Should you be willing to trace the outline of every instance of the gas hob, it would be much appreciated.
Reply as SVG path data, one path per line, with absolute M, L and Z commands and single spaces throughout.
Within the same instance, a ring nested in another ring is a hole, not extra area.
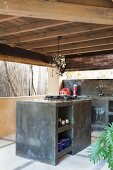
M 59 96 L 52 96 L 48 95 L 43 99 L 46 100 L 73 100 L 77 99 L 77 96 L 69 96 L 65 95 Z

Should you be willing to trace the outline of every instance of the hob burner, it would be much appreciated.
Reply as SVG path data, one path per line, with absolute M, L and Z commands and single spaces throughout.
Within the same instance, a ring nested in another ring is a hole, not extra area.
M 65 95 L 59 96 L 51 96 L 47 95 L 44 99 L 45 100 L 74 100 L 78 97 L 76 96 L 69 96 Z

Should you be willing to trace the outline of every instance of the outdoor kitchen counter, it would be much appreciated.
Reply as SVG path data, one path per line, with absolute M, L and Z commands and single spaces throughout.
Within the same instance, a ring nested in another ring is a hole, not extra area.
M 71 153 L 73 155 L 90 145 L 91 141 L 91 106 L 91 102 L 90 98 L 84 97 L 79 97 L 74 100 L 66 100 L 68 101 L 60 100 L 53 101 L 43 100 L 38 100 L 34 99 L 27 101 L 17 101 L 16 104 L 16 155 L 24 157 L 30 159 L 37 160 L 46 163 L 55 165 L 58 164 L 59 158 L 67 153 Z M 58 142 L 60 138 L 61 135 L 68 136 L 72 142 L 70 146 L 62 151 L 58 153 Z M 58 122 L 60 118 L 64 120 L 68 119 L 70 123 L 66 126 L 58 127 Z

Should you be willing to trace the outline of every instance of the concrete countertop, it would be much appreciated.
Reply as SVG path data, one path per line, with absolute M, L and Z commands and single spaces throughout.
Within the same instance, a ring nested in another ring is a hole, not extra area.
M 92 100 L 93 99 L 98 99 L 101 100 L 99 99 L 106 100 L 113 100 L 113 96 L 109 96 L 105 95 L 101 96 L 97 95 L 99 96 L 90 96 Z
M 78 102 L 82 102 L 87 100 L 91 100 L 91 98 L 89 97 L 84 97 L 78 96 L 76 99 L 72 100 L 51 100 L 37 99 L 30 99 L 26 101 L 18 101 L 15 103 L 20 103 L 24 104 L 33 103 L 48 104 L 51 104 L 52 106 L 63 105 L 61 104 L 66 105 L 64 104 L 68 105 L 71 105 L 77 102 L 78 104 Z

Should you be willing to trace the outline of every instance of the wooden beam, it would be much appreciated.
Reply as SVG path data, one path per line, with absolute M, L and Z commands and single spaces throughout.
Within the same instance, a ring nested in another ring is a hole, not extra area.
M 41 30 L 46 28 L 55 27 L 60 25 L 64 25 L 68 22 L 57 21 L 45 20 L 43 22 L 43 20 L 41 21 L 32 23 L 19 26 L 8 29 L 0 30 L 0 37 L 2 37 L 12 35 L 16 35 L 22 33 L 26 33 L 32 31 Z
M 29 17 L 42 18 L 47 19 L 60 20 L 64 21 L 81 22 L 91 23 L 104 24 L 112 25 L 113 23 L 113 8 L 99 7 L 94 6 L 82 5 L 67 3 L 53 1 L 31 0 L 23 0 L 25 1 L 19 0 L 8 0 L 6 1 L 2 1 L 0 4 L 0 14 L 11 15 Z
M 73 71 L 88 70 L 92 70 L 107 69 L 113 68 L 113 54 L 104 54 L 106 55 L 87 56 L 88 55 L 81 57 L 81 56 L 73 58 L 67 59 L 66 60 L 66 71 Z
M 87 5 L 101 7 L 109 7 L 109 8 L 113 7 L 112 0 L 56 0 L 59 2 L 71 3 L 76 4 L 83 5 Z
M 45 30 L 44 32 L 35 34 L 28 36 L 24 36 L 14 39 L 13 37 L 10 41 L 10 43 L 14 43 L 18 45 L 18 44 L 28 42 L 32 42 L 42 40 L 48 39 L 60 36 L 73 35 L 87 32 L 91 32 L 101 30 L 106 30 L 108 28 L 113 28 L 113 26 L 100 25 L 94 24 L 96 25 L 92 24 L 84 24 L 83 26 L 83 24 L 80 26 L 75 26 L 66 28 L 66 26 L 67 24 L 69 27 L 70 23 L 66 23 L 64 26 L 65 28 L 63 29 L 56 28 L 58 29 L 54 31 L 49 30 L 51 31 L 48 30 L 48 31 Z
M 85 48 L 99 46 L 111 44 L 113 44 L 113 37 L 108 38 L 106 37 L 107 38 L 102 38 L 95 40 L 96 39 L 92 40 L 86 41 L 75 43 L 71 43 L 60 45 L 60 47 L 61 51 L 74 49 Z M 58 46 L 49 46 L 51 47 L 38 48 L 37 50 L 38 52 L 49 53 L 57 53 L 58 51 Z
M 33 59 L 23 57 L 19 57 L 7 55 L 0 54 L 0 60 L 3 61 L 15 62 L 18 63 L 27 64 L 41 66 L 50 67 L 50 65 L 49 64 L 37 59 L 38 60 L 36 60 L 32 58 Z
M 62 38 L 60 42 L 60 46 L 62 44 L 74 43 L 74 42 L 76 43 L 84 41 L 88 41 L 91 40 L 104 38 L 109 37 L 113 37 L 113 28 L 108 28 L 107 30 L 103 30 L 102 32 L 102 30 L 98 31 L 95 33 L 96 32 L 88 33 L 83 33 L 75 35 L 69 35 L 68 37 L 68 35 Z M 58 44 L 57 40 L 57 36 L 56 38 L 48 40 L 38 41 L 37 41 L 34 43 L 28 43 L 24 44 L 24 43 L 21 45 L 19 45 L 20 47 L 28 49 L 38 50 L 38 48 L 48 47 L 53 46 Z
M 46 64 L 50 63 L 49 62 L 52 58 L 50 56 L 46 56 L 42 54 L 34 52 L 27 50 L 26 50 L 19 48 L 15 48 L 14 46 L 14 48 L 4 44 L 0 44 L 0 55 L 3 55 L 10 56 L 18 58 L 18 57 L 22 59 L 22 60 L 27 59 L 25 60 L 29 59 L 27 60 L 39 61 L 39 60 Z
M 84 54 L 85 53 L 81 54 L 71 54 L 66 56 L 66 58 L 67 60 L 73 58 L 80 56 L 80 57 L 89 56 L 95 56 L 99 55 L 97 56 L 104 55 L 108 54 L 107 55 L 109 54 L 113 54 L 113 49 L 107 49 L 109 50 L 99 51 L 95 52 L 97 51 L 92 51 L 88 53 Z

